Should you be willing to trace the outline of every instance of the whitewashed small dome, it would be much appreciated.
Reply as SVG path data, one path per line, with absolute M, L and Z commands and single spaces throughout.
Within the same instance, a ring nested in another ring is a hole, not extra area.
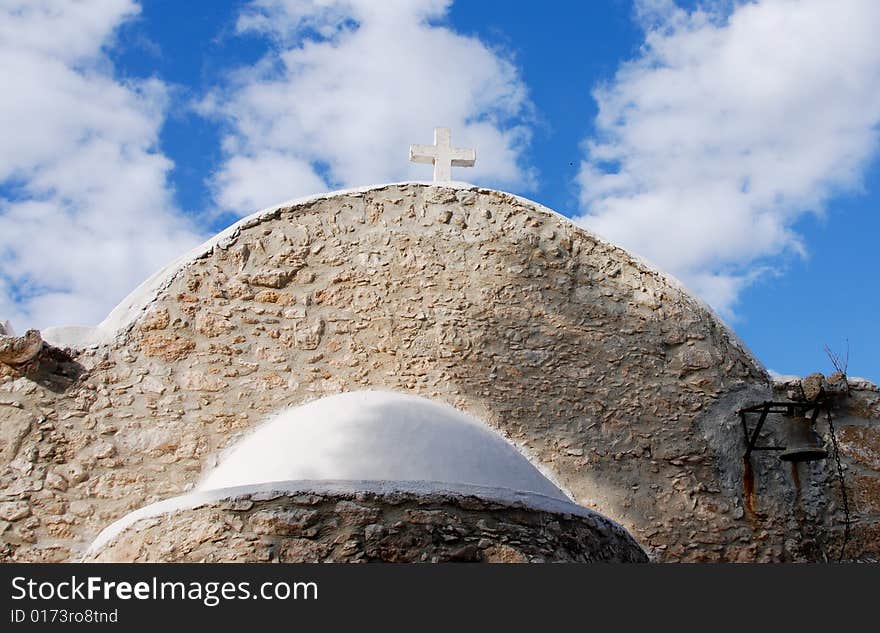
M 465 484 L 532 492 L 564 500 L 568 497 L 507 440 L 483 423 L 452 407 L 415 396 L 383 391 L 360 391 L 334 395 L 278 413 L 230 449 L 200 483 L 199 491 L 290 480 L 415 481 Z

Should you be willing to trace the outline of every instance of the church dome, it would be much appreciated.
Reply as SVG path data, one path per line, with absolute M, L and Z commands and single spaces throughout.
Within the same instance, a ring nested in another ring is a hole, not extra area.
M 199 490 L 210 490 L 289 480 L 414 481 L 464 484 L 537 493 L 563 500 L 568 498 L 511 444 L 488 426 L 456 409 L 421 397 L 385 391 L 356 391 L 331 396 L 279 412 L 221 456 L 219 463 L 200 483 Z

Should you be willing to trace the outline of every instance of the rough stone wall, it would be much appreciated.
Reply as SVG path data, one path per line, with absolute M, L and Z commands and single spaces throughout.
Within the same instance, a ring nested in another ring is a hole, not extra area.
M 0 368 L 0 415 L 3 419 L 2 501 L 0 519 L 6 560 L 65 560 L 74 558 L 104 526 L 139 506 L 188 491 L 221 450 L 276 409 L 346 390 L 375 388 L 403 390 L 456 406 L 503 431 L 584 505 L 622 523 L 656 560 L 798 560 L 812 555 L 801 547 L 802 535 L 782 504 L 770 505 L 765 517 L 753 517 L 744 504 L 742 436 L 735 408 L 768 398 L 771 388 L 766 374 L 701 305 L 657 273 L 550 212 L 501 192 L 408 184 L 330 197 L 255 217 L 172 276 L 146 311 L 109 346 L 64 355 L 51 349 L 26 368 Z M 788 499 L 790 485 L 771 479 L 760 492 L 764 500 Z
M 822 390 L 823 396 L 831 398 L 831 416 L 839 449 L 851 529 L 848 542 L 844 542 L 841 526 L 845 520 L 843 513 L 844 500 L 833 454 L 834 444 L 826 414 L 822 412 L 817 421 L 816 430 L 831 454 L 827 461 L 814 466 L 816 473 L 808 480 L 813 487 L 805 489 L 804 480 L 791 471 L 800 497 L 794 511 L 802 523 L 805 515 L 811 527 L 820 519 L 826 528 L 833 525 L 835 529 L 816 536 L 827 540 L 826 546 L 816 556 L 821 559 L 838 560 L 842 547 L 845 560 L 880 561 L 880 388 L 864 379 L 847 379 L 839 373 L 825 377 L 820 374 L 813 374 L 803 380 L 790 378 L 776 380 L 774 386 L 777 398 L 803 400 L 810 388 Z
M 86 556 L 85 562 L 647 562 L 647 556 L 623 529 L 599 518 L 547 512 L 521 506 L 500 504 L 476 497 L 441 494 L 417 495 L 410 493 L 377 494 L 372 492 L 345 494 L 323 494 L 319 492 L 244 494 L 214 503 L 141 519 Z

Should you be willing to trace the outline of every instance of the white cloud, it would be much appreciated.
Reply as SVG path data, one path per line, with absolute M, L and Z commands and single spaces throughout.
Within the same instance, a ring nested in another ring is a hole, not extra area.
M 446 14 L 448 0 L 312 0 L 308 1 L 258 0 L 248 5 L 237 23 L 240 31 L 260 34 L 272 40 L 271 50 L 261 62 L 232 74 L 229 85 L 215 92 L 200 105 L 203 112 L 229 122 L 224 147 L 226 159 L 213 181 L 217 201 L 225 208 L 243 215 L 261 206 L 335 186 L 354 186 L 401 179 L 431 180 L 431 168 L 408 163 L 407 154 L 410 143 L 431 143 L 435 125 L 453 128 L 453 145 L 477 147 L 477 167 L 453 172 L 456 178 L 526 189 L 533 183 L 533 174 L 523 166 L 523 152 L 529 139 L 530 104 L 525 87 L 511 61 L 474 38 L 466 37 L 436 23 Z
M 787 252 L 806 253 L 792 224 L 806 212 L 821 213 L 825 203 L 839 191 L 858 189 L 864 168 L 876 149 L 880 102 L 880 4 L 874 0 L 767 0 L 735 4 L 729 14 L 703 10 L 686 12 L 668 0 L 645 0 L 636 4 L 647 35 L 638 58 L 622 65 L 613 80 L 594 91 L 599 107 L 595 138 L 585 144 L 587 153 L 579 177 L 583 214 L 578 221 L 676 274 L 728 316 L 740 291 L 763 272 L 772 269 L 772 257 Z
M 55 325 L 97 323 L 124 296 L 153 271 L 194 244 L 198 238 L 175 209 L 166 177 L 172 164 L 156 147 L 166 104 L 166 88 L 159 80 L 124 82 L 116 79 L 103 47 L 112 45 L 117 27 L 140 11 L 132 0 L 91 0 L 73 3 L 20 0 L 0 3 L 0 83 L 5 89 L 0 105 L 0 272 L 0 317 L 11 319 L 18 330 Z

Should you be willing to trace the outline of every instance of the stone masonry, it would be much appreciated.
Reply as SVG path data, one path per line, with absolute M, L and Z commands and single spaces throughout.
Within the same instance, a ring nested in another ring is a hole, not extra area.
M 775 561 L 821 559 L 833 554 L 842 522 L 831 460 L 799 466 L 798 479 L 764 455 L 752 467 L 754 489 L 745 490 L 742 435 L 737 408 L 773 397 L 770 378 L 723 324 L 687 292 L 652 268 L 538 205 L 501 192 L 470 187 L 399 184 L 331 195 L 254 215 L 169 275 L 136 315 L 104 345 L 64 350 L 49 346 L 25 366 L 0 364 L 0 554 L 8 561 L 75 560 L 100 530 L 135 508 L 189 491 L 225 448 L 278 409 L 348 390 L 372 388 L 404 391 L 456 406 L 501 431 L 585 506 L 621 523 L 657 561 Z M 866 479 L 858 498 L 877 533 L 877 417 L 841 431 L 843 445 Z
M 628 533 L 601 517 L 538 510 L 518 504 L 500 503 L 471 495 L 432 493 L 358 491 L 346 493 L 322 491 L 319 485 L 316 490 L 306 490 L 248 493 L 139 520 L 84 557 L 89 562 L 647 562 L 647 557 Z

